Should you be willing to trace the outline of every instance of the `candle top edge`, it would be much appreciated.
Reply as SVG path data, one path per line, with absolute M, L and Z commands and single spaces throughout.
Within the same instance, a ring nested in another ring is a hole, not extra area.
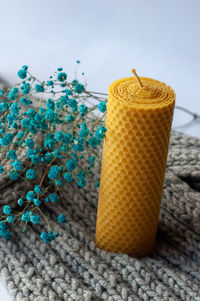
M 168 85 L 160 81 L 151 78 L 145 77 L 140 77 L 141 82 L 143 83 L 143 87 L 139 86 L 136 77 L 125 77 L 127 78 L 122 78 L 114 81 L 109 87 L 108 92 L 108 99 L 114 98 L 114 99 L 132 106 L 155 107 L 162 107 L 175 102 L 176 95 L 174 89 Z

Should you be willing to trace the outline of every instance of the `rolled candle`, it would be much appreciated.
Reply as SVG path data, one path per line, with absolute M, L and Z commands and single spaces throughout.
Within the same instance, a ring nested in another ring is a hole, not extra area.
M 135 257 L 141 257 L 150 253 L 154 246 L 158 223 L 164 180 L 171 128 L 175 102 L 175 93 L 173 89 L 164 83 L 150 78 L 142 77 L 139 78 L 133 69 L 133 71 L 136 77 L 129 77 L 120 79 L 113 82 L 109 88 L 106 119 L 106 125 L 107 130 L 103 146 L 101 173 L 98 205 L 96 225 L 96 243 L 98 247 L 107 251 L 125 253 L 129 254 Z

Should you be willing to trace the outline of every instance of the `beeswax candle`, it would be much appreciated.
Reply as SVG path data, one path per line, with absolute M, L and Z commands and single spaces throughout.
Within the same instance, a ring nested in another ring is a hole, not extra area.
M 107 107 L 106 124 L 107 131 L 103 147 L 101 175 L 96 227 L 96 242 L 99 247 L 107 251 L 127 253 L 135 257 L 141 257 L 147 255 L 153 248 L 155 241 L 158 223 L 166 164 L 175 100 L 175 93 L 173 89 L 164 83 L 150 78 L 142 77 L 138 77 L 134 69 L 131 70 L 136 76 L 119 79 L 115 81 L 110 85 L 109 90 Z

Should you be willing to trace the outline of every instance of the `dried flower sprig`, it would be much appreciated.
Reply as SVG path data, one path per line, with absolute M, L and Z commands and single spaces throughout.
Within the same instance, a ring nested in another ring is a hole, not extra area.
M 12 226 L 19 224 L 25 232 L 27 223 L 39 224 L 42 218 L 47 223 L 48 231 L 40 233 L 42 240 L 47 243 L 59 235 L 59 233 L 53 233 L 48 219 L 42 209 L 44 204 L 48 202 L 56 204 L 60 199 L 59 189 L 64 185 L 75 183 L 80 189 L 87 185 L 88 177 L 92 175 L 92 168 L 94 167 L 95 157 L 90 155 L 89 148 L 94 149 L 102 143 L 106 130 L 104 123 L 106 108 L 106 103 L 105 99 L 86 90 L 86 86 L 81 83 L 76 79 L 68 82 L 67 74 L 60 68 L 46 81 L 40 81 L 30 73 L 27 66 L 23 66 L 18 72 L 21 82 L 6 91 L 0 90 L 0 149 L 1 159 L 6 158 L 0 166 L 0 174 L 8 174 L 11 181 L 16 181 L 22 179 L 28 183 L 28 190 L 16 200 L 14 206 L 4 205 L 1 210 L 0 217 L 0 235 L 6 239 L 10 239 Z M 61 214 L 57 218 L 58 222 L 63 223 L 67 221 L 65 215 Z M 95 118 L 87 118 L 95 111 L 100 115 Z M 93 184 L 98 187 L 98 183 Z

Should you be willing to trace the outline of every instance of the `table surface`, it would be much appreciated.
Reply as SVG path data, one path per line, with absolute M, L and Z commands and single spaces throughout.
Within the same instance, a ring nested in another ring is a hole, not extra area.
M 9 0 L 1 2 L 1 58 L 0 75 L 13 83 L 18 81 L 16 74 L 22 65 L 27 64 L 33 74 L 44 81 L 61 65 L 67 73 L 69 80 L 73 80 L 76 75 L 74 72 L 76 59 L 81 60 L 78 71 L 78 79 L 82 78 L 81 72 L 85 72 L 88 90 L 107 93 L 109 85 L 115 80 L 123 77 L 132 76 L 131 68 L 136 68 L 138 75 L 151 77 L 167 83 L 175 89 L 177 97 L 176 104 L 200 114 L 200 94 L 199 90 L 200 74 L 200 63 L 199 59 L 200 47 L 199 31 L 200 25 L 199 13 L 200 9 L 200 1 L 196 0 L 191 1 L 171 0 L 165 2 L 157 0 L 129 0 L 91 1 L 69 2 L 64 0 L 56 1 L 16 1 Z M 200 137 L 200 119 L 190 123 L 191 116 L 177 109 L 174 114 L 173 128 L 191 135 Z M 11 300 L 4 285 L 0 282 L 0 295 L 4 301 Z M 188 122 L 187 126 L 176 128 L 178 126 Z

